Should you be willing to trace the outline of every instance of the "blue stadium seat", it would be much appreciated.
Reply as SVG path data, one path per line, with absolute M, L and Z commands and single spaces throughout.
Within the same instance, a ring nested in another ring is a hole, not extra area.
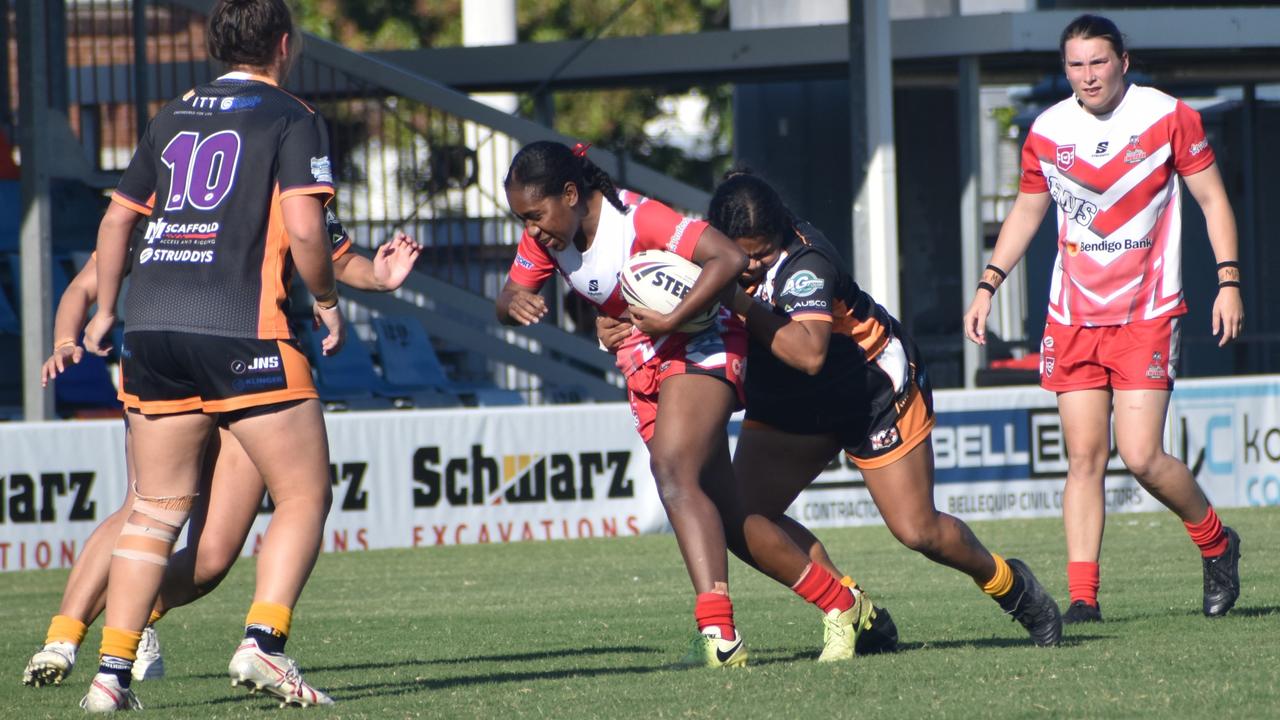
M 55 401 L 59 415 L 73 415 L 80 411 L 110 409 L 119 409 L 121 405 L 117 398 L 117 391 L 104 358 L 85 352 L 79 364 L 71 366 L 54 380 Z
M 307 326 L 300 331 L 300 339 L 307 349 L 316 373 L 316 386 L 322 402 L 352 410 L 369 409 L 385 409 L 393 407 L 450 407 L 460 404 L 456 396 L 426 388 L 413 388 L 399 387 L 379 377 L 367 345 L 352 332 L 342 348 L 336 355 L 326 356 L 322 353 L 323 332 L 314 332 Z
M 455 395 L 477 406 L 508 406 L 525 404 L 523 396 L 518 392 L 497 387 L 491 384 L 456 382 L 450 379 L 421 323 L 411 316 L 378 316 L 371 321 L 377 336 L 376 342 L 385 379 L 392 384 L 407 387 L 430 388 Z
M 0 286 L 0 334 L 20 335 L 21 331 L 20 322 L 13 305 L 9 300 L 2 286 Z

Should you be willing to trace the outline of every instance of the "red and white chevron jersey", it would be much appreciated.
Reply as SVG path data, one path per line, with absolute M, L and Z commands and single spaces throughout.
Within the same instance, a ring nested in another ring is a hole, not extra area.
M 1181 193 L 1177 175 L 1188 176 L 1208 168 L 1215 161 L 1198 113 L 1181 101 L 1153 88 L 1131 85 L 1118 107 L 1107 116 L 1095 116 L 1079 106 L 1072 96 L 1047 109 L 1035 120 L 1023 149 L 1021 192 L 1050 194 L 1058 209 L 1058 254 L 1050 284 L 1049 319 L 1067 325 L 1102 326 L 1186 314 L 1181 278 Z

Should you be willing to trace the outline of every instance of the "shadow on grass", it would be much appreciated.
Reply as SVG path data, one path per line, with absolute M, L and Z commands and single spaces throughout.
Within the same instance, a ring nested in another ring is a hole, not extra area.
M 521 662 L 545 660 L 562 657 L 577 657 L 601 655 L 655 653 L 661 652 L 660 648 L 649 646 L 617 646 L 611 647 L 566 649 L 524 653 L 462 656 L 447 658 L 422 659 L 416 658 L 376 663 L 308 664 L 303 666 L 303 673 L 337 671 L 362 671 L 437 665 L 455 665 L 480 662 Z M 186 676 L 192 679 L 218 679 L 227 677 L 226 672 L 193 674 Z
M 478 685 L 492 685 L 564 679 L 646 674 L 677 669 L 669 664 L 648 666 L 588 668 L 519 672 L 484 672 L 476 674 L 436 678 L 416 677 L 400 680 L 377 682 L 335 688 L 330 693 L 336 702 L 352 701 L 368 698 L 431 692 Z M 154 709 L 171 709 L 215 705 L 237 702 L 278 702 L 265 695 L 246 696 L 237 690 L 227 696 L 208 700 L 157 705 Z M 398 668 L 405 670 L 423 663 L 407 661 L 400 663 L 334 666 L 322 669 L 331 670 Z M 567 651 L 563 653 L 547 653 L 538 655 L 579 655 L 583 653 Z M 618 648 L 611 652 L 625 652 L 628 648 Z M 640 648 L 647 652 L 650 648 Z
M 1227 615 L 1228 618 L 1237 616 L 1252 617 L 1262 617 L 1280 613 L 1280 606 L 1272 605 L 1268 606 L 1234 607 Z

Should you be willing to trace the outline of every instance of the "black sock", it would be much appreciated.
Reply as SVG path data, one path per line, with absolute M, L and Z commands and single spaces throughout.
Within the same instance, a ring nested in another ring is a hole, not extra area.
M 121 687 L 125 688 L 129 688 L 132 679 L 131 672 L 133 661 L 113 656 L 103 655 L 100 659 L 99 673 L 110 674 L 116 676 Z
M 271 654 L 283 654 L 287 636 L 270 626 L 258 624 L 246 625 L 245 638 L 255 640 L 262 651 Z

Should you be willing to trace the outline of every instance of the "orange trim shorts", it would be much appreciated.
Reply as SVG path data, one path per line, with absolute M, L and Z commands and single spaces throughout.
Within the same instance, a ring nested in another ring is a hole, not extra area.
M 770 381 L 763 378 L 749 378 L 747 411 L 744 426 L 767 427 L 790 433 L 811 435 L 835 434 L 849 459 L 860 469 L 874 469 L 887 466 L 900 459 L 928 438 L 936 422 L 930 383 L 914 343 L 894 337 L 872 362 L 840 369 L 840 383 L 821 397 L 798 392 L 788 398 L 786 393 L 752 393 L 753 383 Z
M 1068 326 L 1051 322 L 1047 323 L 1041 345 L 1041 384 L 1044 389 L 1059 393 L 1090 389 L 1109 388 L 1124 390 L 1149 389 L 1171 391 L 1174 384 L 1180 339 L 1180 317 L 1165 317 L 1115 326 Z
M 119 397 L 128 409 L 150 415 L 190 412 L 221 413 L 255 407 L 317 398 L 309 364 L 295 340 L 236 338 L 167 331 L 127 331 L 121 351 L 123 389 Z

